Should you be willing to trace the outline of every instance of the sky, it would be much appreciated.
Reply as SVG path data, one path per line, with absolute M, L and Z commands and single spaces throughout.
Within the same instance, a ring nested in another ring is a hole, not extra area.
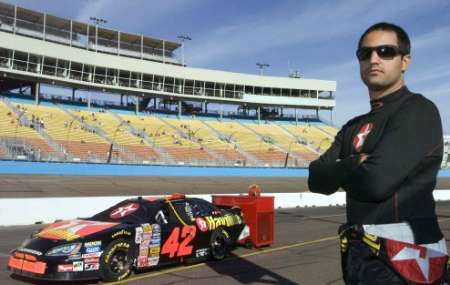
M 185 61 L 188 66 L 237 72 L 258 74 L 257 61 L 271 65 L 263 71 L 266 76 L 287 76 L 290 70 L 298 70 L 303 78 L 337 81 L 336 106 L 333 112 L 333 121 L 338 127 L 353 117 L 369 111 L 369 99 L 367 90 L 360 80 L 358 63 L 355 57 L 355 49 L 360 36 L 369 26 L 377 22 L 386 21 L 401 25 L 408 33 L 412 43 L 412 61 L 405 77 L 409 90 L 422 94 L 434 102 L 440 111 L 445 134 L 450 135 L 450 0 L 399 0 L 395 1 L 371 0 L 322 1 L 306 0 L 278 1 L 266 0 L 104 0 L 2 0 L 16 5 L 83 22 L 89 22 L 89 17 L 94 16 L 109 21 L 104 27 L 176 41 L 178 35 L 188 35 L 193 39 L 185 44 Z

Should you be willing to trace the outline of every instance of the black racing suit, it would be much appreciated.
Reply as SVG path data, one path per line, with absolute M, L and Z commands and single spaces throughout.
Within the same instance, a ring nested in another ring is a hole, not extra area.
M 443 138 L 441 122 L 438 110 L 433 103 L 421 95 L 412 93 L 405 86 L 395 92 L 379 99 L 371 101 L 371 111 L 347 122 L 338 133 L 332 146 L 321 156 L 310 164 L 308 184 L 310 191 L 325 194 L 331 194 L 342 188 L 346 191 L 347 221 L 348 225 L 381 224 L 407 222 L 411 226 L 416 244 L 425 244 L 437 242 L 443 237 L 438 224 L 432 192 L 436 183 L 436 177 L 443 157 Z M 367 154 L 369 158 L 361 164 L 359 162 L 361 152 Z

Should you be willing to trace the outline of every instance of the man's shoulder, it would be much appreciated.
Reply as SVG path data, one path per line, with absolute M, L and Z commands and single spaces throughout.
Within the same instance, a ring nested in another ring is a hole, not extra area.
M 437 111 L 437 108 L 433 101 L 432 101 L 423 95 L 424 94 L 412 92 L 408 90 L 407 93 L 408 97 L 407 98 L 404 102 L 405 107 L 411 107 L 418 111 L 426 112 L 433 111 Z

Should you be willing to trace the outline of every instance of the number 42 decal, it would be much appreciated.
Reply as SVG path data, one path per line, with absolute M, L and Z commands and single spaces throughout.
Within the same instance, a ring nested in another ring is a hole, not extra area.
M 196 225 L 185 225 L 181 230 L 181 243 L 180 240 L 180 227 L 174 228 L 168 238 L 164 244 L 161 249 L 161 254 L 169 254 L 169 258 L 173 258 L 176 254 L 178 258 L 179 257 L 189 255 L 193 252 L 193 246 L 188 244 L 195 238 L 196 232 Z

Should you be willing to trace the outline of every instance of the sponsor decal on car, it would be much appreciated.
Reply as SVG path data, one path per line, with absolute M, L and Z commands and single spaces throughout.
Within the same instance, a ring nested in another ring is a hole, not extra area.
M 101 252 L 97 252 L 84 254 L 82 256 L 83 259 L 90 258 L 100 257 L 103 252 L 104 251 L 99 251 Z
M 98 246 L 94 246 L 96 247 L 87 247 L 85 251 L 87 254 L 90 253 L 95 253 L 101 251 L 101 248 Z
M 128 204 L 121 206 L 113 210 L 110 214 L 110 218 L 115 219 L 123 218 L 124 217 L 131 214 L 139 209 L 139 204 L 137 203 L 128 203 Z
M 132 233 L 124 229 L 121 230 L 115 233 L 111 236 L 113 239 L 119 236 L 131 236 L 132 234 Z
M 100 258 L 99 257 L 95 257 L 93 258 L 88 258 L 84 259 L 84 262 L 87 263 L 98 263 L 100 262 Z
M 139 251 L 139 256 L 147 256 L 148 254 L 149 249 L 148 247 L 144 247 L 140 246 Z
M 85 263 L 84 267 L 85 271 L 90 271 L 99 270 L 100 264 L 98 263 Z
M 159 261 L 159 256 L 157 257 L 152 257 L 148 258 L 148 266 L 154 266 L 158 265 Z
M 152 226 L 149 224 L 142 224 L 142 228 L 144 233 L 152 233 Z
M 148 260 L 147 256 L 139 256 L 137 259 L 137 267 L 142 268 L 140 267 L 145 267 L 147 266 L 147 262 Z
M 84 245 L 86 247 L 101 246 L 102 242 L 99 240 L 100 241 L 95 241 L 85 242 Z
M 71 264 L 60 264 L 59 266 L 58 264 L 57 271 L 60 272 L 72 272 L 73 270 L 73 265 Z
M 83 261 L 75 261 L 77 262 L 73 262 L 73 270 L 74 272 L 78 272 L 83 271 L 83 263 L 84 265 Z
M 86 254 L 93 253 L 95 253 L 101 251 L 101 241 L 92 241 L 90 242 L 86 242 L 84 243 L 85 251 Z
M 20 247 L 16 250 L 19 251 L 29 253 L 40 256 L 42 255 L 42 252 L 35 250 L 22 247 Z
M 242 223 L 242 219 L 239 216 L 235 215 L 226 215 L 222 217 L 215 217 L 209 216 L 205 217 L 209 230 L 213 230 L 221 226 L 230 227 Z
M 143 230 L 143 228 L 142 227 L 138 227 L 134 230 L 136 231 L 135 236 L 135 242 L 136 244 L 140 244 L 142 240 Z
M 69 221 L 63 221 L 52 224 L 46 227 L 40 232 L 37 235 L 38 237 L 50 239 L 71 241 L 75 239 L 89 235 L 112 227 L 118 224 L 118 223 L 99 222 L 95 221 L 79 220 L 71 220 Z
M 141 243 L 144 242 L 150 242 L 151 238 L 152 238 L 152 234 L 150 233 L 145 233 L 142 235 L 142 239 Z
M 139 256 L 137 259 L 137 267 L 140 268 L 154 266 L 158 265 L 159 261 L 159 256 L 157 257 L 149 257 Z
M 142 240 L 141 244 L 139 245 L 142 247 L 148 248 L 150 244 L 150 240 L 145 239 L 147 240 Z
M 154 246 L 156 247 L 150 247 L 150 256 L 154 257 L 159 256 L 160 252 L 160 247 L 158 246 Z
M 208 256 L 209 252 L 209 248 L 200 248 L 202 249 L 197 249 L 195 253 L 196 258 L 203 257 L 204 257 Z
M 159 224 L 153 224 L 152 226 L 153 232 L 158 233 L 160 234 L 161 232 L 161 228 Z
M 201 232 L 205 232 L 208 231 L 208 225 L 204 219 L 200 217 L 197 217 L 195 220 L 198 227 Z
M 68 260 L 77 260 L 82 258 L 82 255 L 80 253 L 76 253 L 78 254 L 68 256 Z

